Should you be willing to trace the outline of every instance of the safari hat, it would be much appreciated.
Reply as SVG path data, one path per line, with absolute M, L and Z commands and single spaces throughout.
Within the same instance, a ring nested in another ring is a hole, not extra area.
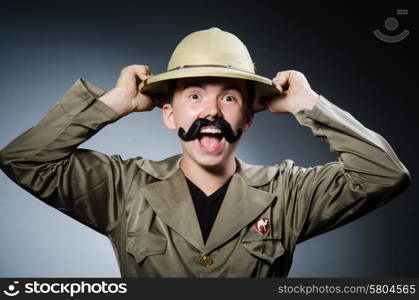
M 274 96 L 280 95 L 281 92 L 270 79 L 255 74 L 255 66 L 246 47 L 239 38 L 228 32 L 227 32 L 214 27 L 209 29 L 193 32 L 182 39 L 175 49 L 170 59 L 166 72 L 151 76 L 146 80 L 142 81 L 139 86 L 139 91 L 150 96 L 160 108 L 168 99 L 168 81 L 173 79 L 195 77 L 221 77 L 241 79 L 250 81 L 254 83 L 255 91 L 255 98 L 253 101 L 253 107 L 255 111 L 263 110 L 264 106 L 260 103 Z

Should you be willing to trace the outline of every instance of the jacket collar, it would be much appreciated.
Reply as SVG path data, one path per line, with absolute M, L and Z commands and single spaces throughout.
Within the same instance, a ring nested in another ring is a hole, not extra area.
M 262 186 L 268 184 L 276 174 L 278 170 L 277 168 L 272 166 L 252 165 L 246 163 L 236 156 L 236 160 L 238 169 L 237 173 L 245 180 L 248 185 L 255 187 Z M 137 161 L 137 165 L 144 171 L 153 177 L 159 180 L 166 180 L 172 176 L 176 172 L 179 167 L 180 162 L 182 158 L 182 154 L 178 154 L 161 161 L 155 161 L 144 159 Z
M 205 246 L 203 240 L 195 210 L 184 175 L 179 166 L 182 156 L 178 155 L 159 162 L 144 160 L 137 163 L 145 172 L 160 180 L 144 186 L 143 195 L 151 207 L 163 221 L 203 254 L 208 253 L 226 242 L 244 227 L 255 220 L 271 203 L 276 196 L 272 194 L 253 187 L 267 184 L 275 174 L 274 167 L 253 166 L 247 164 L 236 158 L 239 168 L 232 178 L 210 234 Z

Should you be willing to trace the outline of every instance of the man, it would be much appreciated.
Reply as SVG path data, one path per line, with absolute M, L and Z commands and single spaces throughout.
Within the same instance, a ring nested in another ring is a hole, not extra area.
M 216 28 L 191 33 L 181 41 L 172 55 L 167 72 L 154 76 L 147 65 L 134 65 L 124 68 L 114 88 L 106 93 L 85 80 L 79 79 L 62 99 L 38 124 L 15 139 L 1 151 L 1 169 L 15 182 L 43 201 L 107 236 L 113 245 L 123 277 L 255 277 L 288 276 L 296 244 L 347 223 L 388 202 L 406 189 L 410 181 L 409 173 L 384 138 L 363 126 L 350 115 L 312 90 L 304 75 L 296 71 L 279 71 L 273 81 L 255 74 L 253 63 L 245 46 L 236 36 Z M 266 108 L 273 113 L 292 113 L 301 125 L 309 127 L 316 136 L 323 137 L 340 157 L 338 161 L 310 168 L 298 167 L 290 159 L 273 166 L 248 165 L 234 155 L 242 134 L 251 127 L 254 113 Z M 117 155 L 110 156 L 77 147 L 103 127 L 132 112 L 148 111 L 161 106 L 165 125 L 170 129 L 178 131 L 184 153 L 158 162 L 139 157 L 126 160 Z

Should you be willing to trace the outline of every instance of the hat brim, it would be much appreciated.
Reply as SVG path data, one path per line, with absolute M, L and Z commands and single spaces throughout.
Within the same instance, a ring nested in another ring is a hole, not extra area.
M 271 80 L 262 76 L 239 70 L 225 67 L 207 66 L 193 66 L 189 67 L 185 67 L 151 76 L 147 80 L 143 81 L 139 84 L 138 89 L 140 92 L 151 96 L 152 99 L 156 104 L 159 107 L 168 102 L 168 81 L 174 79 L 196 77 L 218 77 L 233 78 L 252 81 L 255 87 L 255 98 L 253 102 L 253 108 L 255 112 L 257 112 L 265 109 L 264 103 L 273 97 L 281 95 L 282 89 L 278 88 Z

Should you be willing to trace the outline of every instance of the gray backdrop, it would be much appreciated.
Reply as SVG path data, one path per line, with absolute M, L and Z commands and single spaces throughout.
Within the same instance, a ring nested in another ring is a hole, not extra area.
M 368 7 L 361 2 L 349 4 L 331 4 L 315 1 L 316 5 L 291 4 L 284 1 L 227 2 L 221 1 L 174 1 L 166 3 L 158 1 L 127 1 L 101 2 L 72 0 L 64 2 L 0 2 L 0 127 L 0 148 L 37 122 L 54 105 L 77 78 L 83 77 L 105 89 L 113 88 L 121 68 L 131 64 L 149 64 L 155 74 L 164 71 L 170 55 L 180 39 L 191 32 L 215 26 L 235 34 L 246 44 L 255 62 L 259 74 L 272 78 L 280 70 L 295 69 L 305 73 L 313 89 L 353 115 L 366 126 L 384 136 L 410 171 L 414 180 L 408 190 L 389 204 L 350 224 L 302 243 L 297 248 L 290 277 L 418 276 L 418 212 L 416 175 L 418 162 L 416 155 L 417 137 L 417 47 L 417 11 L 409 11 L 409 15 L 396 15 L 396 9 L 409 9 L 409 2 Z M 116 277 L 120 275 L 110 242 L 104 237 L 39 201 L 13 183 L 5 174 L 0 173 L 0 277 Z M 303 166 L 312 166 L 336 160 L 336 154 L 330 152 L 328 144 L 312 135 L 308 128 L 300 126 L 292 115 L 272 115 L 268 111 L 257 114 L 253 129 L 244 136 L 238 151 L 239 157 L 254 164 L 274 164 L 288 158 Z M 161 120 L 161 111 L 156 108 L 153 112 L 132 114 L 105 128 L 81 146 L 112 154 L 119 153 L 125 158 L 139 155 L 156 160 L 181 152 L 181 147 L 175 133 L 166 129 Z M 393 45 L 379 40 L 371 33 L 375 29 L 392 36 L 407 28 L 411 34 L 404 40 Z M 400 26 L 392 32 L 384 27 L 384 21 L 389 17 L 396 17 Z

